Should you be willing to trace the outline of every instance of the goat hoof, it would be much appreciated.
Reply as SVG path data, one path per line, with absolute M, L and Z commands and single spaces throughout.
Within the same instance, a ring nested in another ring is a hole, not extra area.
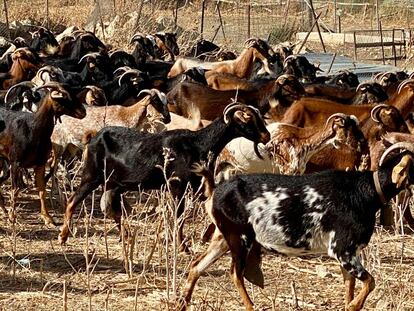
M 61 245 L 64 245 L 66 242 L 68 238 L 68 229 L 64 227 L 63 228 L 62 226 L 61 231 L 58 236 L 58 240 Z

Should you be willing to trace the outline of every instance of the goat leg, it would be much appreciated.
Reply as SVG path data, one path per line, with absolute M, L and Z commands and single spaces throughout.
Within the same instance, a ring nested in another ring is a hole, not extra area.
M 69 199 L 66 206 L 64 217 L 64 222 L 61 228 L 58 239 L 61 244 L 63 244 L 67 241 L 69 233 L 69 228 L 72 217 L 76 207 L 81 201 L 95 189 L 100 185 L 101 181 L 99 176 L 95 176 L 96 180 L 92 180 L 89 178 L 82 179 L 81 184 L 77 190 L 77 191 L 72 194 Z
M 238 290 L 244 305 L 247 311 L 254 311 L 253 304 L 250 298 L 245 287 L 244 280 L 244 271 L 245 269 L 249 246 L 242 243 L 240 235 L 234 234 L 230 234 L 227 239 L 232 256 L 231 272 L 231 277 L 235 286 Z
M 48 209 L 46 205 L 46 193 L 45 172 L 45 165 L 37 167 L 34 168 L 35 178 L 35 182 L 39 192 L 40 205 L 41 209 L 40 213 L 43 220 L 46 226 L 56 226 L 56 225 L 53 219 L 50 215 Z
M 346 308 L 347 311 L 357 311 L 361 310 L 367 297 L 371 291 L 375 288 L 375 282 L 373 277 L 365 269 L 362 265 L 359 257 L 355 254 L 349 254 L 349 253 L 342 256 L 338 256 L 342 268 L 345 281 L 349 287 L 346 291 L 348 297 L 346 297 L 347 300 L 352 297 L 351 289 L 355 286 L 352 283 L 352 279 L 343 272 L 347 272 L 350 276 L 358 279 L 363 282 L 362 288 L 358 295 L 350 301 Z
M 345 310 L 349 309 L 348 308 L 349 303 L 354 299 L 355 283 L 355 277 L 348 273 L 348 271 L 341 266 L 341 270 L 343 277 L 345 285 Z
M 211 242 L 207 250 L 200 256 L 191 263 L 191 267 L 188 275 L 185 287 L 183 294 L 176 304 L 176 310 L 182 311 L 186 309 L 186 305 L 190 302 L 193 291 L 197 281 L 202 273 L 228 251 L 228 246 L 222 235 L 220 231 L 216 228 L 211 239 Z

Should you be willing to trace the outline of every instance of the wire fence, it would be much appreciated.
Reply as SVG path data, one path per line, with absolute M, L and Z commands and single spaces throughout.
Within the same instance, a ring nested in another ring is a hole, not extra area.
M 223 0 L 219 1 L 213 0 L 88 0 L 7 0 L 6 2 L 12 29 L 17 25 L 16 20 L 26 20 L 27 24 L 49 25 L 52 30 L 58 31 L 66 26 L 75 25 L 95 32 L 109 43 L 123 47 L 134 32 L 139 31 L 145 33 L 157 31 L 177 31 L 180 37 L 181 44 L 188 44 L 198 38 L 203 37 L 232 49 L 239 50 L 248 37 L 258 37 L 271 40 L 272 43 L 294 39 L 294 34 L 298 31 L 308 31 L 312 25 L 314 17 L 311 6 L 319 16 L 319 24 L 321 31 L 332 32 L 346 32 L 358 29 L 374 30 L 379 28 L 380 21 L 383 29 L 396 28 L 411 28 L 411 17 L 414 10 L 414 0 L 382 0 L 340 0 L 336 1 L 302 0 L 245 0 L 237 1 Z M 3 10 L 0 35 L 7 35 L 6 17 Z

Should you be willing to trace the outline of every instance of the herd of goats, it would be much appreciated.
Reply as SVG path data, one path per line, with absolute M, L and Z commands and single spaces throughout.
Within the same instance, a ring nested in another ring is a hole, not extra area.
M 41 216 L 46 225 L 56 225 L 46 206 L 46 184 L 61 163 L 74 159 L 83 160 L 80 184 L 68 200 L 58 239 L 65 244 L 70 232 L 71 219 L 77 206 L 93 191 L 105 183 L 100 208 L 120 226 L 123 212 L 121 206 L 122 195 L 127 191 L 160 189 L 167 181 L 173 197 L 179 198 L 184 195 L 189 183 L 193 190 L 204 186 L 205 207 L 212 224 L 205 230 L 202 241 L 210 241 L 207 250 L 192 263 L 177 309 L 184 310 L 189 303 L 197 280 L 208 267 L 229 251 L 232 257 L 231 277 L 247 310 L 253 310 L 253 304 L 245 288 L 244 278 L 259 286 L 265 284 L 260 265 L 262 249 L 266 249 L 290 256 L 325 254 L 339 261 L 345 284 L 345 310 L 360 310 L 375 285 L 374 279 L 361 263 L 360 252 L 369 242 L 374 230 L 377 211 L 387 211 L 389 201 L 414 183 L 414 79 L 403 71 L 378 73 L 369 81 L 360 84 L 355 73 L 345 70 L 332 75 L 316 74 L 321 70 L 302 55 L 294 55 L 288 46 L 271 46 L 263 39 L 249 38 L 239 56 L 205 40 L 200 40 L 185 52 L 179 50 L 175 33 L 135 34 L 130 41 L 132 52 L 111 49 L 92 33 L 72 27 L 56 36 L 46 28 L 36 27 L 28 40 L 18 37 L 2 48 L 0 62 L 1 94 L 0 123 L 1 185 L 10 177 L 13 194 L 25 186 L 24 173 L 33 168 L 35 184 L 39 193 Z M 16 217 L 15 198 L 7 209 L 1 194 L 0 206 L 13 222 Z M 176 240 L 183 250 L 187 249 L 181 221 Z M 414 219 L 407 208 L 403 216 L 408 224 L 414 228 Z M 356 278 L 362 282 L 362 290 L 354 296 Z M 181 199 L 176 216 L 183 215 L 185 203 Z

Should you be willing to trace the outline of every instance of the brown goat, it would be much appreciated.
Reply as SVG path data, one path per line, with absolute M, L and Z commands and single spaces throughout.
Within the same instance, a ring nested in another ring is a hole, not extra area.
M 171 91 L 167 95 L 167 100 L 169 104 L 169 110 L 185 117 L 189 116 L 188 109 L 194 105 L 200 110 L 200 119 L 213 120 L 221 115 L 225 107 L 235 99 L 240 102 L 251 105 L 259 109 L 262 113 L 266 113 L 270 108 L 269 102 L 273 97 L 280 98 L 284 96 L 284 90 L 291 96 L 298 98 L 302 95 L 304 91 L 302 86 L 294 76 L 290 75 L 281 75 L 278 79 L 269 81 L 265 83 L 258 89 L 248 91 L 240 90 L 236 90 L 220 91 L 212 89 L 196 83 L 183 82 L 178 85 Z
M 177 59 L 168 74 L 168 78 L 172 78 L 192 67 L 201 67 L 205 69 L 209 69 L 216 72 L 229 73 L 241 78 L 246 78 L 250 76 L 252 72 L 255 60 L 261 60 L 269 73 L 270 73 L 270 69 L 268 67 L 268 60 L 270 57 L 269 51 L 271 49 L 263 40 L 250 39 L 246 41 L 247 46 L 236 59 L 218 62 L 205 62 L 189 58 L 181 58 Z M 267 45 L 264 49 L 263 45 Z
M 5 79 L 2 84 L 3 89 L 7 89 L 16 84 L 20 82 L 32 79 L 42 64 L 40 58 L 29 49 L 27 48 L 17 48 L 12 54 L 12 59 L 13 63 Z

